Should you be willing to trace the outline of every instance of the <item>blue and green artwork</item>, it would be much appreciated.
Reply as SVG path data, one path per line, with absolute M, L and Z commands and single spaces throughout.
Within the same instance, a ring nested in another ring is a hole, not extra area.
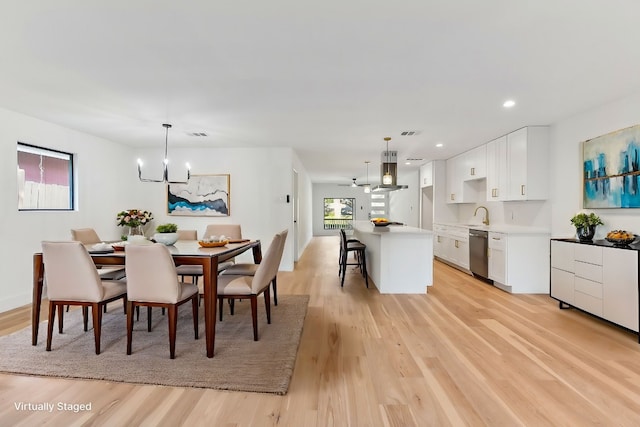
M 640 124 L 585 141 L 583 145 L 583 161 L 584 185 L 583 200 L 584 208 L 640 208 Z

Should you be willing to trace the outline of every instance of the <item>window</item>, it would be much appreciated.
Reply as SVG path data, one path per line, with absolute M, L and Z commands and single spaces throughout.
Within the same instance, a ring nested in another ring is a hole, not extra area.
M 355 204 L 355 198 L 324 198 L 324 229 L 353 229 L 353 208 Z
M 73 210 L 74 206 L 73 159 L 73 154 L 38 147 L 18 142 L 17 147 L 17 182 L 18 210 Z

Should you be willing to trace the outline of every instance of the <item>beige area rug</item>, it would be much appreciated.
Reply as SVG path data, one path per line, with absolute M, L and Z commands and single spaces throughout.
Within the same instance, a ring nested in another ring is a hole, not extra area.
M 31 346 L 31 327 L 0 338 L 0 372 L 72 378 L 94 379 L 120 382 L 282 394 L 286 394 L 293 370 L 309 297 L 281 295 L 277 307 L 272 305 L 272 323 L 267 325 L 262 297 L 259 302 L 259 341 L 253 341 L 249 300 L 235 303 L 235 315 L 230 316 L 226 302 L 223 321 L 216 324 L 215 356 L 209 360 L 206 356 L 204 329 L 204 312 L 200 310 L 200 339 L 194 340 L 190 303 L 179 307 L 179 313 L 175 360 L 169 359 L 169 349 L 167 317 L 162 315 L 159 307 L 153 310 L 153 330 L 147 333 L 146 308 L 141 309 L 139 322 L 134 323 L 132 355 L 126 356 L 126 317 L 119 302 L 109 304 L 109 312 L 103 315 L 101 354 L 95 355 L 93 331 L 83 332 L 81 310 L 73 310 L 65 315 L 64 334 L 58 334 L 56 318 L 51 352 L 45 351 L 47 322 L 40 323 L 38 346 Z

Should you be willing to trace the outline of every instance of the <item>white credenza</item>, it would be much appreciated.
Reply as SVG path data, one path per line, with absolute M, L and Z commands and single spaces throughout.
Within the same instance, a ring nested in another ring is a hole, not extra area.
M 575 307 L 633 331 L 639 333 L 639 300 L 638 287 L 639 283 L 638 268 L 639 252 L 636 248 L 626 247 L 615 247 L 605 241 L 583 243 L 573 239 L 552 239 L 551 244 L 551 278 L 550 295 L 559 301 L 560 308 Z

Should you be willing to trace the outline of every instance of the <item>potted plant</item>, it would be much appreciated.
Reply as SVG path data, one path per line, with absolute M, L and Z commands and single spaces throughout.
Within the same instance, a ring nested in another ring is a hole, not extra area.
M 596 227 L 604 224 L 600 217 L 593 213 L 585 214 L 587 213 L 578 213 L 571 218 L 571 223 L 576 227 L 577 235 L 578 239 L 582 241 L 591 241 L 595 235 Z
M 156 227 L 156 232 L 154 235 L 154 240 L 159 243 L 162 243 L 166 245 L 173 245 L 178 239 L 178 232 L 177 234 L 178 227 L 176 224 L 170 223 L 161 224 Z

